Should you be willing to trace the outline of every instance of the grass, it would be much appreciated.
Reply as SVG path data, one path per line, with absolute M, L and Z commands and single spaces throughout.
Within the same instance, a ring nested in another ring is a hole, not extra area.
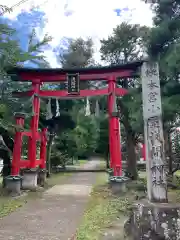
M 129 206 L 129 202 L 127 198 L 126 197 L 120 198 L 113 196 L 112 195 L 108 188 L 107 183 L 107 174 L 103 173 L 101 173 L 98 178 L 96 184 L 93 189 L 86 211 L 81 224 L 77 232 L 76 237 L 77 240 L 97 240 L 102 233 L 102 230 L 109 226 L 113 221 L 120 213 L 124 214 Z
M 81 165 L 83 165 L 89 161 L 85 160 L 78 160 L 78 164 Z
M 117 222 L 124 225 L 124 220 L 129 212 L 131 205 L 133 201 L 138 199 L 137 196 L 139 197 L 143 196 L 144 198 L 146 195 L 142 189 L 143 186 L 146 186 L 146 172 L 140 172 L 140 179 L 137 181 L 132 183 L 133 186 L 129 185 L 129 190 L 125 195 L 120 198 L 113 196 L 110 192 L 107 186 L 107 176 L 104 172 L 100 174 L 94 187 L 84 216 L 81 224 L 77 232 L 76 237 L 77 240 L 92 240 L 105 239 L 102 237 L 103 233 L 108 233 L 108 231 L 113 231 L 113 227 Z M 180 190 L 175 190 L 169 189 L 168 194 L 169 202 L 180 203 Z M 123 239 L 125 238 L 121 235 L 123 231 L 123 226 L 121 230 L 121 224 L 118 227 L 120 233 L 117 238 L 111 238 L 114 239 Z M 176 177 L 180 177 L 180 171 L 177 171 L 175 174 Z
M 180 189 L 172 189 L 170 186 L 168 189 L 168 201 L 172 203 L 180 203 Z M 179 186 L 180 182 L 180 170 L 178 170 L 174 173 L 173 178 L 170 178 L 171 182 L 176 186 Z M 139 172 L 139 177 L 144 183 L 145 186 L 146 184 L 146 172 Z
M 174 176 L 179 177 L 180 177 L 180 170 L 177 170 L 174 174 Z
M 24 205 L 25 204 L 30 200 L 35 199 L 42 197 L 42 195 L 43 191 L 32 192 L 28 192 L 27 195 L 22 196 L 18 198 L 14 198 L 7 196 L 2 188 L 0 190 L 0 218 L 1 218 L 8 215 Z M 61 184 L 66 178 L 67 177 L 71 175 L 71 173 L 57 173 L 59 174 L 54 174 L 50 177 L 52 178 L 47 179 L 47 183 L 44 190 L 53 186 L 57 184 Z
M 11 199 L 7 197 L 0 197 L 0 218 L 1 218 L 8 215 L 24 205 L 27 201 L 25 198 L 19 199 L 21 198 L 17 199 Z

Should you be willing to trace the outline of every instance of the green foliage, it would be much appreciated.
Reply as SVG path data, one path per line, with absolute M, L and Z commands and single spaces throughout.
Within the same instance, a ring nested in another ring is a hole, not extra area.
M 76 38 L 78 39 L 67 39 L 68 41 L 68 45 L 69 45 L 68 49 L 62 48 L 60 48 L 60 51 L 57 58 L 61 64 L 64 68 L 75 68 L 86 67 L 93 64 L 93 44 L 92 39 L 88 38 L 90 39 L 85 40 L 81 38 Z
M 99 138 L 97 142 L 97 145 L 96 152 L 101 154 L 103 155 L 107 158 L 109 154 L 109 124 L 108 117 L 106 115 L 102 115 L 100 118 L 99 123 Z
M 16 66 L 23 66 L 23 64 L 27 62 L 31 62 L 36 63 L 36 66 L 47 66 L 49 65 L 45 59 L 42 48 L 48 44 L 51 39 L 47 36 L 40 42 L 38 42 L 33 31 L 33 36 L 29 42 L 29 46 L 32 46 L 27 51 L 23 51 L 20 46 L 19 41 L 16 30 L 12 28 L 6 24 L 2 23 L 0 18 L 0 92 L 0 133 L 3 137 L 3 138 L 11 153 L 13 148 L 14 143 L 12 139 L 14 132 L 16 126 L 13 118 L 14 112 L 27 112 L 30 116 L 32 111 L 28 109 L 33 106 L 31 100 L 17 99 L 12 97 L 12 91 L 21 90 L 26 90 L 29 88 L 29 84 L 24 84 L 17 82 L 12 82 L 9 76 L 7 75 L 6 70 L 11 67 Z M 9 157 L 2 157 L 5 156 L 1 151 L 0 156 L 4 161 L 4 166 L 3 173 L 8 172 L 9 175 L 10 170 Z
M 59 165 L 63 167 L 61 168 L 65 168 L 69 159 L 68 155 L 66 153 L 62 152 L 59 151 L 59 147 L 58 149 L 54 148 L 52 149 L 51 160 L 52 166 L 59 166 Z M 58 152 L 55 152 L 56 151 Z
M 20 101 L 14 98 L 12 102 L 11 92 L 17 90 L 24 90 L 28 88 L 28 84 L 21 84 L 16 82 L 12 82 L 10 78 L 6 73 L 6 69 L 13 66 L 21 66 L 27 61 L 35 63 L 38 66 L 42 66 L 42 65 L 47 67 L 49 65 L 45 59 L 45 57 L 41 53 L 43 52 L 42 48 L 50 42 L 51 38 L 46 35 L 42 41 L 38 42 L 35 35 L 35 31 L 34 29 L 30 37 L 28 51 L 23 51 L 20 47 L 18 39 L 16 40 L 11 40 L 16 38 L 16 30 L 12 29 L 12 28 L 5 24 L 0 23 L 0 61 L 1 93 L 2 93 L 1 100 L 1 104 L 7 103 L 9 111 L 12 105 L 13 111 L 14 112 L 19 109 Z M 12 115 L 10 111 L 10 117 Z
M 95 116 L 88 116 L 90 117 L 84 116 L 84 112 L 83 114 L 79 114 L 77 121 L 77 126 L 74 131 L 75 136 L 75 140 L 77 148 L 78 155 L 83 156 L 89 156 L 94 153 L 96 149 L 96 145 L 98 141 L 99 133 L 99 132 L 96 120 L 94 117 Z
M 36 37 L 35 31 L 33 28 L 32 32 L 29 37 L 29 44 L 28 49 L 27 51 L 23 51 L 20 46 L 17 38 L 16 37 L 16 30 L 13 29 L 7 25 L 0 22 L 0 71 L 3 72 L 9 67 L 19 65 L 17 66 L 22 66 L 24 62 L 28 61 L 34 63 L 38 66 L 42 64 L 47 67 L 49 65 L 45 59 L 45 56 L 41 53 L 43 53 L 43 49 L 41 49 L 51 41 L 51 36 L 50 38 L 47 34 L 43 39 L 43 40 L 39 42 Z M 14 39 L 16 40 L 11 40 Z
M 176 159 L 180 160 L 180 134 L 179 130 L 177 131 L 172 132 L 171 137 L 172 135 L 172 150 L 174 154 L 175 159 Z
M 121 122 L 122 122 L 125 130 L 124 132 L 125 134 L 122 138 L 125 140 L 127 148 L 128 157 L 127 172 L 129 172 L 134 179 L 137 175 L 135 160 L 136 159 L 135 144 L 137 143 L 139 136 L 143 131 L 142 116 L 142 111 L 141 84 L 140 79 L 136 79 L 119 79 L 118 86 L 128 89 L 128 93 L 126 96 L 117 98 L 117 104 L 120 111 Z M 112 36 L 109 36 L 107 40 L 101 40 L 101 58 L 107 62 L 111 64 L 115 64 L 126 63 L 129 61 L 138 60 L 142 58 L 142 55 L 145 48 L 145 42 L 148 38 L 149 30 L 147 27 L 142 27 L 138 25 L 134 25 L 126 23 L 122 23 L 113 30 Z M 107 130 L 108 134 L 108 128 Z
M 143 40 L 149 31 L 147 27 L 142 27 L 139 25 L 134 25 L 124 22 L 115 28 L 114 27 L 112 36 L 109 36 L 107 40 L 103 39 L 102 41 L 101 39 L 101 47 L 100 51 L 102 55 L 101 56 L 102 59 L 111 64 L 118 64 L 125 63 L 129 61 L 137 60 L 137 59 L 141 58 L 142 54 L 142 50 L 144 46 Z
M 71 130 L 66 129 L 62 132 L 56 136 L 54 143 L 52 147 L 52 155 L 51 157 L 52 165 L 61 165 L 65 164 L 70 161 L 73 157 L 77 158 L 79 156 L 87 156 L 85 157 L 91 156 L 91 155 L 96 149 L 96 145 L 98 141 L 98 135 L 99 137 L 97 126 L 94 117 L 87 117 L 83 115 L 85 114 L 78 114 L 78 115 L 75 128 Z
M 107 38 L 101 40 L 101 47 L 100 51 L 102 60 L 110 64 L 118 64 L 143 58 L 143 51 L 147 49 L 150 59 L 159 60 L 163 113 L 164 130 L 169 132 L 173 128 L 177 126 L 180 113 L 180 84 L 179 80 L 180 72 L 180 42 L 179 38 L 180 20 L 180 1 L 173 0 L 169 1 L 160 0 L 156 5 L 152 4 L 152 8 L 155 14 L 154 21 L 154 26 L 150 29 L 144 26 L 124 22 L 113 29 L 112 35 Z M 59 101 L 61 116 L 58 118 L 53 118 L 50 122 L 45 122 L 45 101 L 42 101 L 41 118 L 41 125 L 48 125 L 51 132 L 56 133 L 54 144 L 52 148 L 52 160 L 55 165 L 61 164 L 63 165 L 73 156 L 85 155 L 87 156 L 97 151 L 107 156 L 109 147 L 108 144 L 109 140 L 108 134 L 107 103 L 104 97 L 99 99 L 102 114 L 99 119 L 92 116 L 86 117 L 84 111 L 86 102 L 83 100 L 63 100 Z M 10 27 L 0 22 L 0 75 L 1 79 L 0 84 L 1 89 L 0 106 L 0 124 L 5 126 L 10 131 L 9 125 L 12 125 L 12 120 L 13 112 L 20 111 L 27 111 L 29 118 L 31 114 L 31 100 L 27 101 L 27 105 L 21 100 L 13 98 L 10 94 L 13 90 L 29 89 L 29 85 L 21 84 L 14 82 L 12 83 L 6 73 L 6 69 L 12 66 L 21 66 L 28 61 L 34 63 L 38 66 L 43 67 L 48 67 L 49 65 L 45 58 L 43 47 L 51 41 L 51 37 L 45 35 L 44 39 L 39 43 L 36 38 L 35 30 L 29 35 L 28 50 L 24 51 L 20 48 L 18 39 L 15 38 L 17 32 Z M 130 135 L 134 145 L 138 140 L 139 136 L 143 134 L 142 99 L 141 79 L 119 79 L 118 86 L 124 87 L 128 89 L 128 95 L 117 99 L 118 104 L 124 129 L 123 134 L 124 139 Z M 94 64 L 93 53 L 93 44 L 92 39 L 85 40 L 81 38 L 75 39 L 67 39 L 68 46 L 67 48 L 60 46 L 57 57 L 63 68 L 80 68 L 90 66 Z M 82 83 L 80 89 L 89 88 L 100 88 L 106 85 L 103 83 L 96 86 L 88 82 Z M 90 99 L 91 107 L 91 111 L 94 113 L 96 99 Z M 65 84 L 60 84 L 53 86 L 57 89 L 65 89 Z M 52 101 L 52 108 L 55 113 L 55 101 Z M 47 84 L 45 87 L 49 90 L 52 86 Z
M 63 164 L 67 162 L 73 155 L 72 156 L 70 150 L 69 152 L 70 146 L 69 144 L 71 140 L 71 136 L 70 134 L 71 132 L 66 130 L 66 131 L 63 132 L 62 131 L 60 136 L 56 136 L 54 143 L 52 147 L 52 161 L 53 165 Z
M 57 123 L 60 127 L 59 131 L 55 131 L 57 134 L 55 138 L 54 144 L 52 148 L 52 155 L 51 160 L 53 165 L 64 164 L 68 162 L 72 157 L 76 157 L 83 155 L 87 156 L 91 153 L 95 151 L 98 131 L 97 132 L 96 121 L 91 117 L 84 117 L 85 113 L 84 111 L 85 105 L 85 101 L 81 100 L 59 100 L 60 112 L 61 114 Z M 63 68 L 77 68 L 89 66 L 93 61 L 92 54 L 93 56 L 93 44 L 91 39 L 85 40 L 80 38 L 76 39 L 67 39 L 69 45 L 67 49 L 60 47 L 57 55 L 57 59 L 61 64 Z M 63 118 L 65 113 L 70 117 L 75 124 L 74 129 L 68 125 L 66 120 L 67 119 Z M 55 85 L 55 89 L 64 89 L 66 88 L 65 84 L 58 84 L 60 85 Z M 81 89 L 89 87 L 88 82 L 80 86 Z M 52 107 L 53 109 L 53 102 Z
M 179 18 L 180 14 L 179 8 L 180 4 L 180 1 L 178 0 L 172 0 L 168 1 L 164 0 L 160 0 L 156 3 L 152 4 L 152 10 L 153 10 L 155 14 L 154 18 L 154 22 L 155 26 L 158 26 L 163 22 L 168 19 L 169 20 L 174 20 Z
M 155 14 L 154 21 L 154 26 L 151 31 L 151 34 L 149 40 L 149 53 L 150 57 L 154 58 L 158 58 L 160 65 L 160 77 L 162 84 L 161 90 L 162 94 L 163 118 L 165 128 L 170 128 L 175 126 L 175 123 L 180 111 L 179 103 L 180 99 L 179 95 L 180 91 L 179 75 L 180 73 L 180 44 L 179 40 L 180 32 L 179 33 L 180 22 L 179 18 L 180 14 L 179 9 L 180 5 L 180 1 L 176 1 L 174 0 L 170 1 L 166 1 L 160 0 L 157 5 L 152 5 L 153 10 Z
M 132 25 L 124 22 L 118 26 L 113 30 L 113 34 L 106 40 L 101 40 L 101 49 L 102 59 L 112 64 L 117 64 L 134 60 L 137 60 L 142 57 L 142 50 L 144 47 L 145 40 L 150 30 L 146 27 L 142 27 L 138 25 Z M 125 127 L 130 129 L 126 131 L 133 132 L 134 136 L 136 132 L 142 132 L 142 102 L 140 84 L 140 79 L 130 79 L 122 80 L 120 79 L 119 83 L 120 83 L 119 87 L 124 87 L 128 88 L 129 94 L 121 98 L 118 98 L 117 102 L 120 108 L 121 117 L 121 121 Z
M 136 135 L 136 138 L 138 138 L 139 134 L 142 134 L 144 130 L 143 128 L 143 124 L 142 105 L 142 96 L 141 98 L 142 93 L 136 88 L 129 88 L 129 94 L 124 96 L 121 101 L 119 98 L 118 101 L 121 111 L 121 121 L 127 130 L 128 127 L 129 131 L 132 131 L 132 134 Z M 129 127 L 128 125 L 129 123 Z
M 151 30 L 151 34 L 149 35 L 148 46 L 148 50 L 151 57 L 160 57 L 167 52 L 169 52 L 169 48 L 174 48 L 174 44 L 178 44 L 179 40 L 179 36 L 180 18 L 179 20 L 180 13 L 179 9 L 180 5 L 180 1 L 179 0 L 175 0 L 167 1 L 161 0 L 156 3 L 157 4 L 152 4 L 152 8 L 154 13 L 154 26 Z

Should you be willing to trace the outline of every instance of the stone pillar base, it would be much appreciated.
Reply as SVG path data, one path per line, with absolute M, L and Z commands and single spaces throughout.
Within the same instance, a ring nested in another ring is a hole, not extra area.
M 7 191 L 10 195 L 14 197 L 17 196 L 21 195 L 21 182 L 22 178 L 19 176 L 9 176 L 5 178 L 5 186 Z
M 37 182 L 38 170 L 36 169 L 25 169 L 23 170 L 22 185 L 22 189 L 25 190 L 31 190 L 33 191 L 37 189 Z
M 111 177 L 113 176 L 113 169 L 111 168 L 109 169 L 107 169 L 107 174 L 108 172 L 110 178 Z
M 126 186 L 129 179 L 125 177 L 121 176 L 123 177 L 110 177 L 109 180 L 110 187 L 112 191 L 113 194 L 118 195 L 122 193 L 126 192 L 127 189 Z
M 42 187 L 46 186 L 45 185 L 46 180 L 46 176 L 47 172 L 46 169 L 39 169 L 37 180 L 37 184 Z
M 133 240 L 137 240 L 141 239 L 146 240 L 160 240 L 162 239 L 167 240 L 171 239 L 174 240 L 179 239 L 180 235 L 180 206 L 172 204 L 154 203 L 150 203 L 146 200 L 133 204 L 131 215 L 128 221 L 126 222 L 124 227 L 126 236 Z

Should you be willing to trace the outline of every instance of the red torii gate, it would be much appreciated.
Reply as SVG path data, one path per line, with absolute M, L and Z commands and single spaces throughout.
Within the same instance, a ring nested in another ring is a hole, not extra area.
M 122 176 L 122 164 L 121 153 L 119 121 L 117 112 L 114 112 L 115 100 L 115 96 L 122 96 L 128 93 L 126 89 L 116 87 L 116 82 L 117 78 L 130 78 L 138 75 L 137 71 L 143 62 L 139 61 L 140 62 L 135 62 L 116 66 L 78 69 L 45 69 L 23 68 L 16 67 L 8 71 L 14 81 L 28 82 L 32 82 L 32 90 L 24 92 L 16 92 L 16 96 L 21 97 L 27 96 L 32 97 L 33 95 L 33 108 L 34 114 L 31 120 L 31 128 L 29 132 L 21 132 L 17 131 L 15 137 L 14 148 L 12 162 L 12 176 L 19 176 L 20 168 L 36 169 L 39 166 L 42 170 L 45 169 L 46 163 L 46 143 L 47 145 L 46 135 L 47 129 L 43 129 L 41 133 L 38 130 L 40 106 L 40 98 L 43 97 L 51 98 L 74 99 L 81 97 L 95 96 L 108 95 L 109 129 L 109 138 L 110 166 L 114 171 L 114 176 Z M 70 79 L 71 84 L 72 76 L 75 80 L 75 91 L 71 89 L 73 91 L 65 90 L 41 90 L 41 85 L 44 83 L 51 83 L 64 82 Z M 108 87 L 104 89 L 92 90 L 87 89 L 85 90 L 79 90 L 77 86 L 76 77 L 81 81 L 102 81 L 106 80 L 108 83 Z M 22 139 L 23 135 L 28 136 L 29 137 L 28 148 L 28 160 L 21 159 Z M 24 123 L 24 114 L 16 114 L 16 123 L 23 127 Z M 37 140 L 41 140 L 40 159 L 36 160 L 36 144 Z

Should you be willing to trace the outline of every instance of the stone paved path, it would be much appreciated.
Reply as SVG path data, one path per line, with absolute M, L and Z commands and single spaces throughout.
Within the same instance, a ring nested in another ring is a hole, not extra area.
M 0 220 L 0 239 L 9 240 L 65 240 L 72 239 L 81 220 L 88 201 L 89 195 L 91 191 L 92 186 L 95 182 L 97 173 L 76 173 L 68 179 L 64 185 L 57 185 L 50 189 L 45 192 L 42 199 L 34 200 L 30 202 L 16 212 Z M 86 164 L 86 168 L 95 168 L 99 163 L 99 161 L 91 161 Z

